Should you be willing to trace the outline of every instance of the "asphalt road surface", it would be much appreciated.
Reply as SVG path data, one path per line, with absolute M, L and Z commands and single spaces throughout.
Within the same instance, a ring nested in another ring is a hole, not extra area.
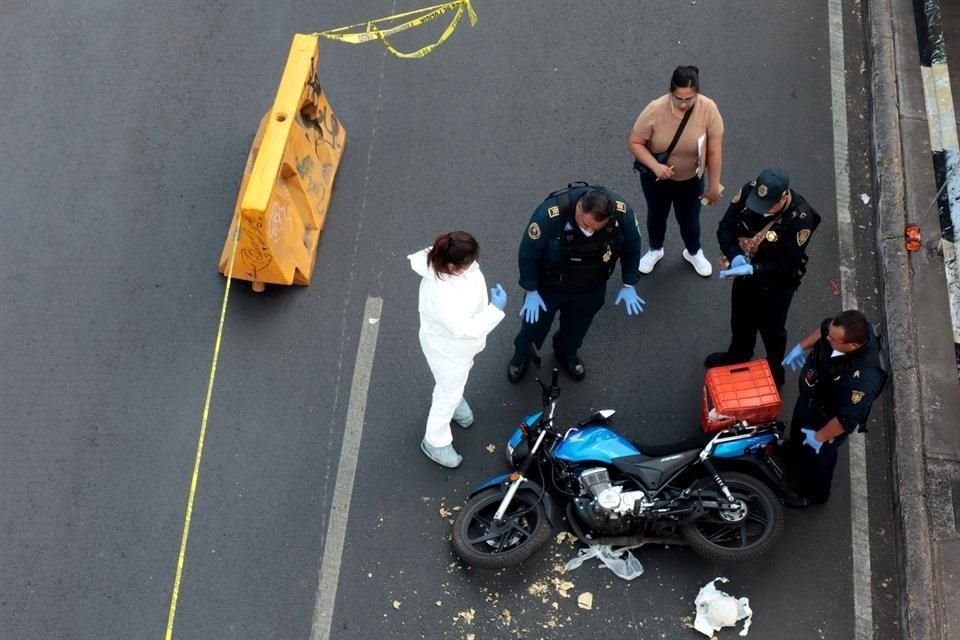
M 867 443 L 871 574 L 855 586 L 848 467 L 843 455 L 832 501 L 825 507 L 787 514 L 787 532 L 774 552 L 750 566 L 714 566 L 685 549 L 645 548 L 637 554 L 647 571 L 630 584 L 590 565 L 563 577 L 574 584 L 566 598 L 554 586 L 554 567 L 576 554 L 568 543 L 554 545 L 519 569 L 491 574 L 462 567 L 451 553 L 446 511 L 462 503 L 473 486 L 503 469 L 503 442 L 520 417 L 540 404 L 532 379 L 513 387 L 504 379 L 520 303 L 515 251 L 531 210 L 551 191 L 579 179 L 608 185 L 645 210 L 625 143 L 629 127 L 645 102 L 664 93 L 674 65 L 699 64 L 703 92 L 717 101 L 725 119 L 724 203 L 765 165 L 781 165 L 825 220 L 812 241 L 810 270 L 794 302 L 788 325 L 791 344 L 840 307 L 828 0 L 580 3 L 570 0 L 476 1 L 477 27 L 462 25 L 446 44 L 419 62 L 394 59 L 376 42 L 357 47 L 322 40 L 320 79 L 349 134 L 311 287 L 251 292 L 245 282 L 233 284 L 174 627 L 174 638 L 309 638 L 365 306 L 370 298 L 383 299 L 330 638 L 688 638 L 697 589 L 715 576 L 730 577 L 729 592 L 750 597 L 755 612 L 751 638 L 842 639 L 854 638 L 856 588 L 867 588 L 873 638 L 897 638 L 888 438 L 885 410 L 877 406 Z M 422 6 L 413 1 L 137 3 L 4 0 L 0 7 L 0 282 L 6 292 L 0 312 L 0 637 L 12 640 L 164 637 L 224 279 L 216 271 L 252 133 L 271 102 L 293 33 L 317 31 Z M 703 356 L 728 342 L 729 283 L 699 278 L 683 260 L 677 227 L 671 223 L 663 262 L 637 286 L 648 307 L 631 319 L 609 299 L 584 345 L 587 380 L 566 385 L 559 411 L 571 423 L 596 408 L 617 408 L 619 429 L 634 439 L 663 444 L 696 431 Z M 433 381 L 417 344 L 417 279 L 403 258 L 443 231 L 465 228 L 480 238 L 484 274 L 510 293 L 508 315 L 478 359 L 466 393 L 478 416 L 474 428 L 454 435 L 465 464 L 450 472 L 427 461 L 418 450 Z M 871 211 L 859 198 L 870 186 L 860 3 L 843 0 L 845 56 L 850 171 L 857 285 L 863 308 L 877 318 Z M 716 260 L 715 230 L 722 206 L 703 212 L 705 252 Z M 410 49 L 437 36 L 434 27 L 394 38 Z M 578 609 L 575 597 L 588 590 L 594 597 L 593 611 Z M 795 377 L 788 377 L 785 415 L 793 404 Z

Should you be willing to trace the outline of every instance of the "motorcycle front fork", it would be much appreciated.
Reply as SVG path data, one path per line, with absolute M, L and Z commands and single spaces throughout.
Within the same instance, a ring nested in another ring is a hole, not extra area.
M 502 522 L 505 514 L 522 483 L 527 480 L 526 476 L 534 460 L 546 434 L 546 430 L 542 430 L 536 442 L 530 451 L 529 455 L 525 458 L 518 471 L 510 476 L 511 483 L 494 516 L 494 522 L 498 523 Z

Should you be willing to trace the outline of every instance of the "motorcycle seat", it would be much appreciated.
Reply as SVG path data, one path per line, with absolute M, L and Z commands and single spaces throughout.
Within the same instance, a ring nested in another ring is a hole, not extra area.
M 636 441 L 632 441 L 635 447 L 647 458 L 658 458 L 693 449 L 703 449 L 712 438 L 714 434 L 699 432 L 683 440 L 665 444 L 643 444 Z
M 687 448 L 689 449 L 659 457 L 651 457 L 643 454 L 620 457 L 612 461 L 615 468 L 625 474 L 638 479 L 647 489 L 658 490 L 661 484 L 666 482 L 676 473 L 693 462 L 699 454 L 702 448 Z

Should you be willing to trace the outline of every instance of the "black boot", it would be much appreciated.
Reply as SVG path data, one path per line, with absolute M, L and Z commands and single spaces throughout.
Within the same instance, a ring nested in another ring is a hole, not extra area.
M 704 366 L 707 368 L 726 366 L 747 362 L 751 359 L 752 355 L 740 354 L 728 351 L 722 352 L 715 352 L 708 355 L 704 361 Z
M 586 374 L 585 368 L 583 363 L 579 356 L 575 355 L 571 358 L 564 358 L 557 354 L 557 359 L 573 380 L 580 381 L 584 379 Z
M 509 363 L 507 372 L 508 380 L 512 383 L 518 383 L 524 376 L 528 367 L 528 359 L 521 359 L 516 356 L 514 356 Z

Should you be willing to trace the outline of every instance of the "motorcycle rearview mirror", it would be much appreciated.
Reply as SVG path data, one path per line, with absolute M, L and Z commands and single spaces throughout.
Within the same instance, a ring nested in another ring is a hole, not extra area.
M 612 416 L 616 413 L 615 410 L 603 409 L 605 410 L 599 410 L 595 412 L 576 426 L 582 427 L 591 424 L 597 424 L 595 423 L 605 424 L 609 423 Z

